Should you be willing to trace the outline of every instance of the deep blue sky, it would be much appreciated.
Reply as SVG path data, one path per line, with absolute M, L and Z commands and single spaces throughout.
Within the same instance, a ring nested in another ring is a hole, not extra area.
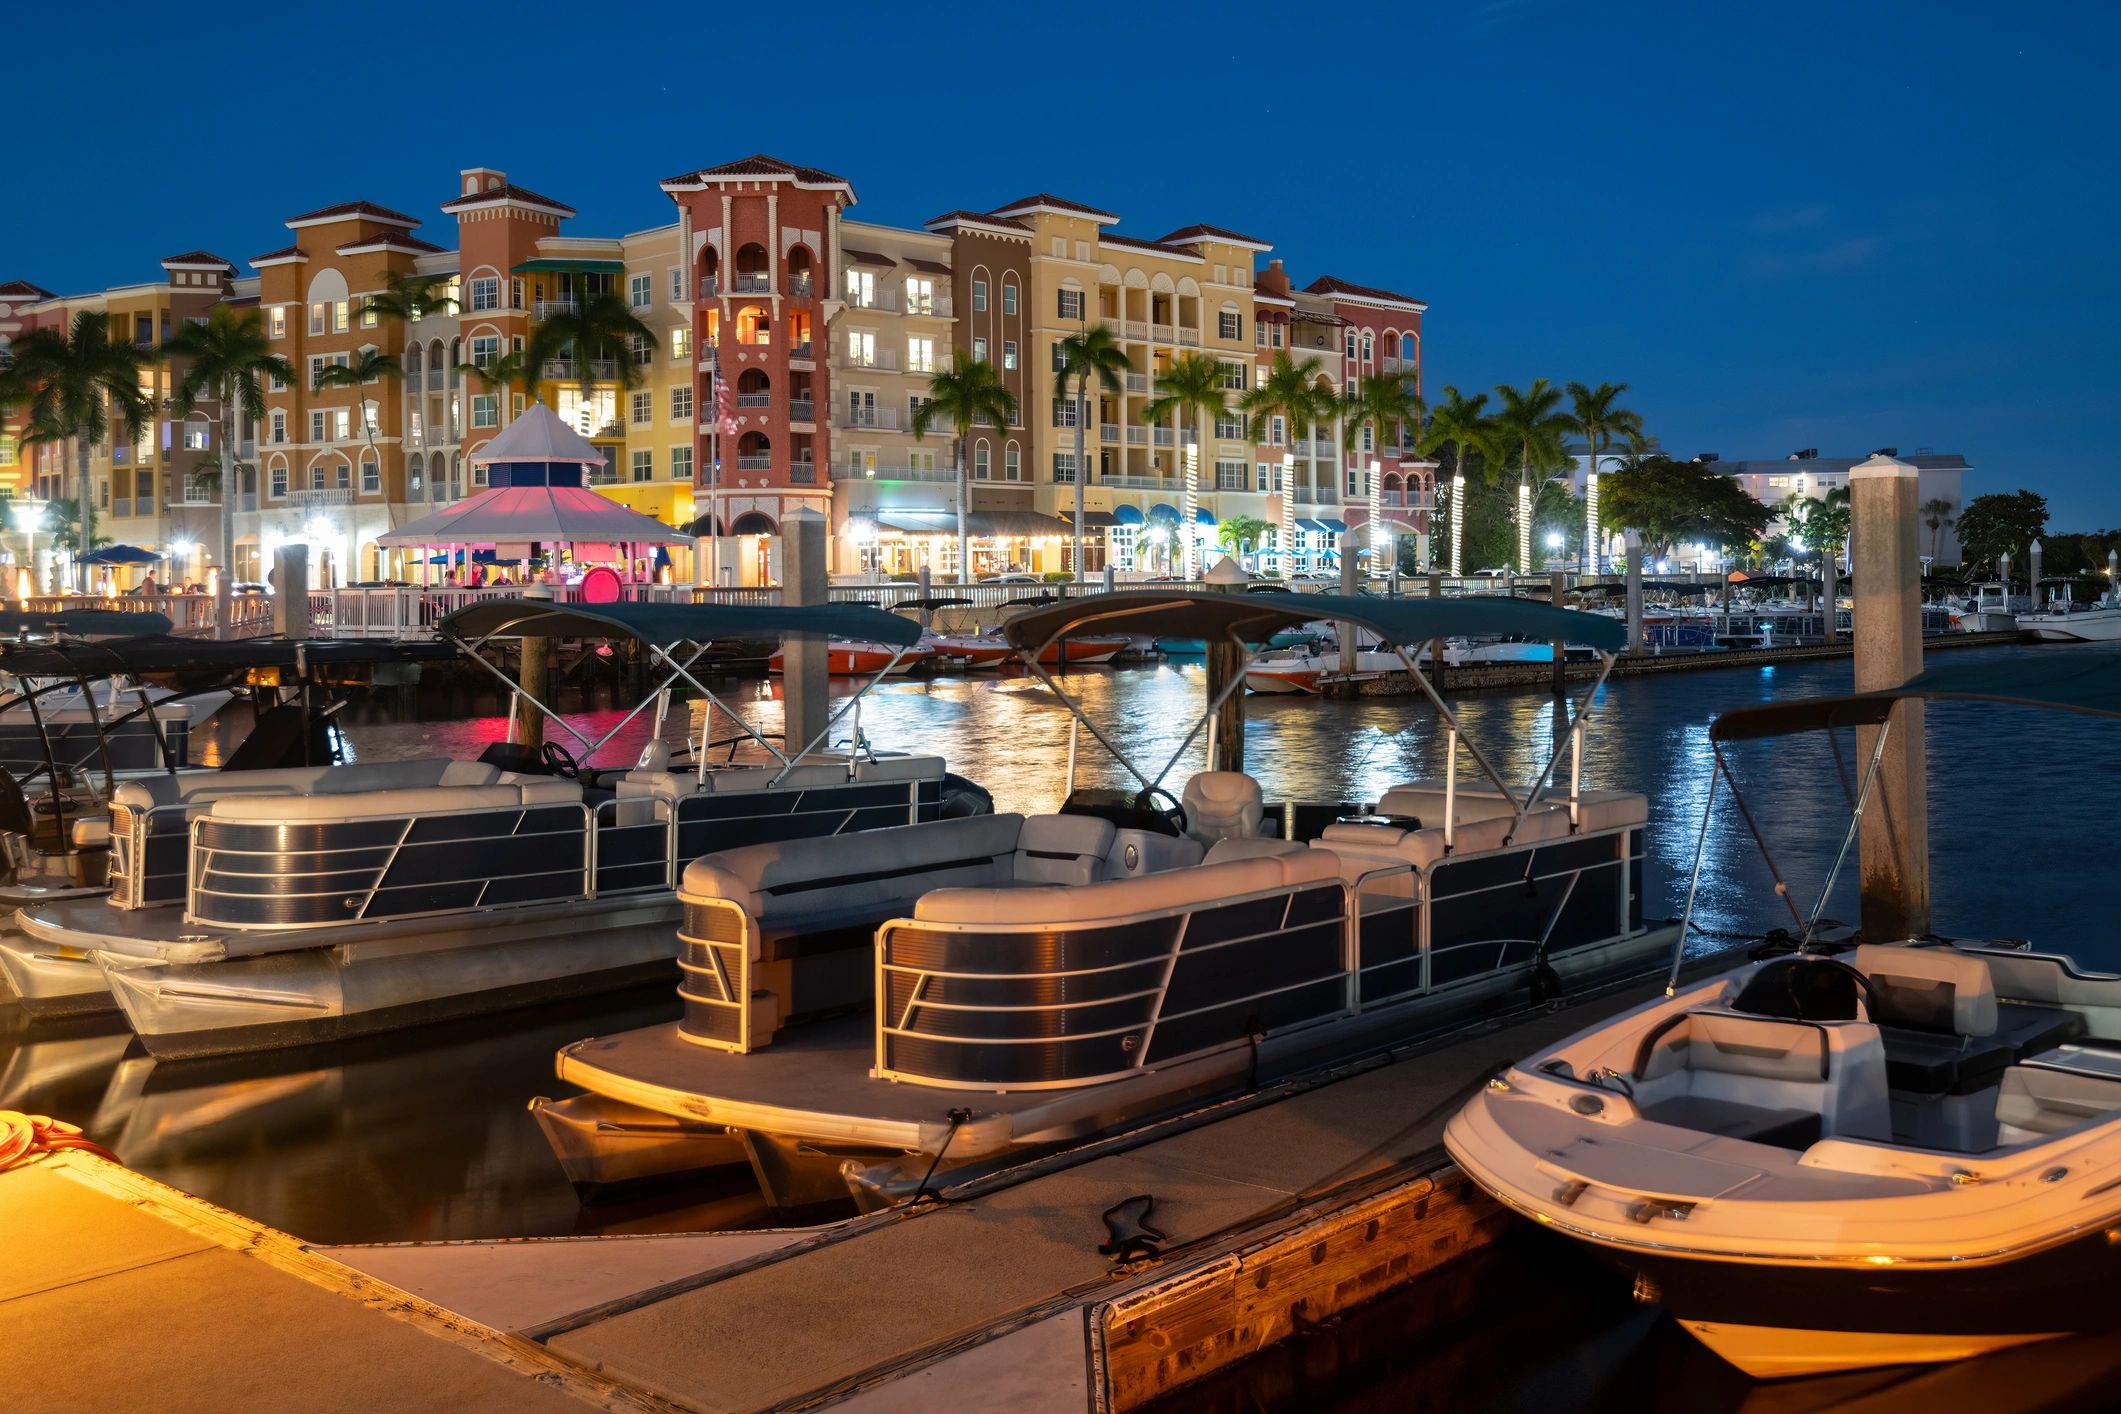
M 669 220 L 661 176 L 761 150 L 848 175 L 863 218 L 900 224 L 1045 188 L 1118 211 L 1133 235 L 1205 220 L 1272 238 L 1300 281 L 1327 270 L 1427 299 L 1428 388 L 1568 378 L 1630 382 L 1630 400 L 1673 452 L 1773 457 L 1803 447 L 1859 456 L 1881 445 L 1963 451 L 1978 469 L 1970 493 L 2028 486 L 2050 495 L 2057 529 L 2121 525 L 2121 193 L 2116 192 L 2121 24 L 2099 5 L 1567 3 L 1545 0 L 1383 7 L 1110 4 L 971 8 L 920 4 L 727 7 L 659 3 L 241 7 L 216 50 L 208 11 L 127 4 L 17 4 L 8 14 L 11 127 L 0 274 L 70 291 L 152 277 L 159 257 L 202 246 L 239 261 L 284 242 L 287 214 L 367 197 L 431 218 L 460 167 L 487 163 L 582 210 L 571 230 L 607 235 Z

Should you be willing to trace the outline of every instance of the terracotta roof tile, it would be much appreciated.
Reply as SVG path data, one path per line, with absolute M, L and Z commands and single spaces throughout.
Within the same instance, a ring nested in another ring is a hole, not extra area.
M 1203 223 L 1183 227 L 1160 238 L 1163 243 L 1177 243 L 1205 239 L 1270 248 L 1273 243 L 1224 228 Z
M 549 207 L 572 215 L 576 214 L 575 208 L 555 199 L 510 183 L 497 187 L 468 194 L 443 203 L 440 209 L 447 212 L 505 200 L 512 200 Z
M 666 179 L 666 184 L 699 181 L 728 177 L 790 177 L 810 184 L 851 186 L 847 179 L 816 168 L 793 163 L 764 154 L 754 155 L 716 166 L 707 167 Z
M 922 224 L 930 229 L 959 222 L 980 223 L 1002 228 L 1027 232 L 1031 229 L 1027 224 L 1011 218 L 990 213 L 983 213 L 962 209 L 956 209 L 928 219 Z
M 24 280 L 16 280 L 0 284 L 0 298 L 18 299 L 25 298 L 47 299 L 51 297 L 51 292 Z
M 419 218 L 365 201 L 356 201 L 319 209 L 288 218 L 286 224 L 291 226 L 305 222 L 337 218 L 369 217 L 414 225 L 419 224 Z
M 295 257 L 303 257 L 305 253 L 297 246 L 289 246 L 264 253 L 251 258 L 250 263 L 254 266 L 267 261 L 279 260 Z
M 447 248 L 398 232 L 388 232 L 383 234 L 341 244 L 336 249 L 337 253 L 343 254 L 368 248 L 383 247 L 424 254 L 440 253 Z
M 1364 286 L 1328 275 L 1317 278 L 1303 290 L 1308 294 L 1331 295 L 1338 294 L 1410 305 L 1419 305 L 1423 302 L 1413 297 L 1377 287 Z
M 1120 219 L 1116 214 L 1084 204 L 1042 192 L 994 208 L 994 213 L 1004 215 L 1020 210 L 1042 206 L 1048 206 L 1114 221 Z
M 207 251 L 193 251 L 164 258 L 160 263 L 163 267 L 180 266 L 214 266 L 233 269 L 232 263 Z
M 1166 245 L 1159 241 L 1126 236 L 1108 232 L 1100 236 L 1101 243 L 1146 250 L 1182 258 L 1200 259 L 1199 254 L 1193 250 Z

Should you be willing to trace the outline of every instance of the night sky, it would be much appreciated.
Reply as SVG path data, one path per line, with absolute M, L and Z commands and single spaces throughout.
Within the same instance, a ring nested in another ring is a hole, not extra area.
M 68 292 L 158 277 L 157 259 L 201 246 L 238 261 L 287 242 L 286 215 L 360 197 L 426 216 L 430 238 L 451 239 L 439 211 L 460 166 L 489 165 L 581 209 L 570 231 L 607 236 L 671 220 L 660 177 L 759 151 L 828 168 L 854 181 L 860 218 L 907 225 L 952 207 L 984 208 L 1041 188 L 1122 213 L 1121 232 L 1147 237 L 1202 220 L 1273 239 L 1300 284 L 1326 271 L 1426 299 L 1428 390 L 1550 378 L 1630 382 L 1629 400 L 1671 452 L 1774 457 L 1805 447 L 1858 457 L 1882 445 L 1963 452 L 1977 469 L 1968 494 L 2027 486 L 2049 495 L 2057 530 L 2121 525 L 2120 22 L 2106 5 L 1600 4 L 1513 0 L 1445 6 L 1083 4 L 973 8 L 911 5 L 526 4 L 173 7 L 17 4 L 8 8 L 7 204 L 0 222 L 0 274 Z

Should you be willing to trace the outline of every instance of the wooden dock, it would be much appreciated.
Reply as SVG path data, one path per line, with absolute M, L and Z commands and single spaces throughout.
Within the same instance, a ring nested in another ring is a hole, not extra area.
M 1492 1019 L 1446 1037 L 943 1191 L 941 1202 L 811 1228 L 736 1233 L 315 1247 L 85 1154 L 49 1156 L 0 1176 L 11 1268 L 0 1280 L 0 1348 L 29 1352 L 52 1394 L 39 1408 L 131 1407 L 150 1389 L 158 1409 L 227 1408 L 232 1401 L 288 1407 L 523 1409 L 581 1403 L 621 1410 L 749 1411 L 839 1405 L 874 1411 L 954 1406 L 1025 1410 L 1129 1410 L 1448 1263 L 1491 1237 L 1502 1217 L 1447 1166 L 1439 1144 L 1443 1123 L 1484 1079 L 1511 1061 L 1657 990 L 1646 981 Z M 1151 1222 L 1168 1235 L 1156 1257 L 1124 1265 L 1099 1252 L 1105 1209 L 1141 1193 L 1156 1200 Z

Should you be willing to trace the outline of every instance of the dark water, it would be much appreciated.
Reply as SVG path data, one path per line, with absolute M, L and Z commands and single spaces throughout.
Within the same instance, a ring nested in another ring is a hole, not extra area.
M 73 1119 L 142 1171 L 312 1240 L 326 1242 L 714 1228 L 766 1220 L 746 1194 L 697 1194 L 629 1208 L 579 1207 L 524 1107 L 531 1096 L 557 1090 L 550 1063 L 559 1044 L 675 1017 L 672 993 L 660 988 L 351 1044 L 227 1061 L 156 1065 L 116 1030 L 30 1031 L 0 1006 L 0 1105 Z M 1930 708 L 1928 734 L 1933 908 L 1940 931 L 2030 939 L 2096 966 L 2121 967 L 2121 940 L 2114 936 L 2113 798 L 2121 773 L 2121 733 L 2112 723 L 2012 708 L 1947 703 Z M 1489 1407 L 1784 1407 L 1789 1394 L 1754 1391 L 1574 1253 L 1550 1246 L 1494 1263 L 1464 1307 L 1500 1300 L 1496 1330 L 1466 1336 L 1484 1359 L 1380 1336 L 1352 1353 L 1300 1342 L 1296 1378 L 1317 1383 L 1317 1408 L 1420 1407 L 1430 1396 Z M 1678 914 L 1709 776 L 1708 721 L 1733 706 L 1848 690 L 1846 661 L 1629 679 L 1609 685 L 1597 703 L 1583 771 L 1586 786 L 1639 788 L 1651 797 L 1645 906 L 1652 917 Z M 987 675 L 890 685 L 864 701 L 860 728 L 880 746 L 935 752 L 994 792 L 998 809 L 1050 810 L 1064 795 L 1070 718 L 1031 679 Z M 1253 699 L 1248 706 L 1247 759 L 1271 798 L 1372 799 L 1400 780 L 1443 774 L 1434 713 L 1417 698 Z M 1845 783 L 1859 771 L 1850 741 L 1795 738 L 1736 747 L 1734 769 L 1796 897 L 1808 908 L 1826 875 L 1846 822 Z M 1182 666 L 1075 671 L 1066 683 L 1119 746 L 1155 774 L 1179 747 L 1201 703 L 1201 669 Z M 358 756 L 473 755 L 505 730 L 495 698 L 460 685 L 424 696 L 415 720 L 396 720 L 381 701 L 351 706 L 343 718 Z M 1722 794 L 1708 839 L 1694 951 L 1791 920 L 1739 817 Z M 1454 703 L 1469 734 L 1507 776 L 1528 780 L 1543 764 L 1557 730 L 1550 698 L 1528 694 L 1467 697 Z M 738 682 L 727 692 L 765 731 L 779 730 L 782 706 L 769 687 Z M 1081 781 L 1122 785 L 1127 776 L 1084 734 Z M 649 732 L 645 716 L 625 725 L 596 761 L 628 762 Z M 1968 651 L 1953 660 L 2007 662 L 2024 653 L 2114 652 L 2099 647 Z M 1853 861 L 1826 913 L 1854 919 Z M 603 708 L 571 715 L 594 738 L 624 714 Z M 1203 755 L 1197 738 L 1170 776 L 1174 791 Z M 1262 1390 L 1216 1387 L 1246 1409 Z M 683 713 L 674 713 L 664 735 L 683 736 Z M 1842 1397 L 1884 1397 L 1868 1383 Z

